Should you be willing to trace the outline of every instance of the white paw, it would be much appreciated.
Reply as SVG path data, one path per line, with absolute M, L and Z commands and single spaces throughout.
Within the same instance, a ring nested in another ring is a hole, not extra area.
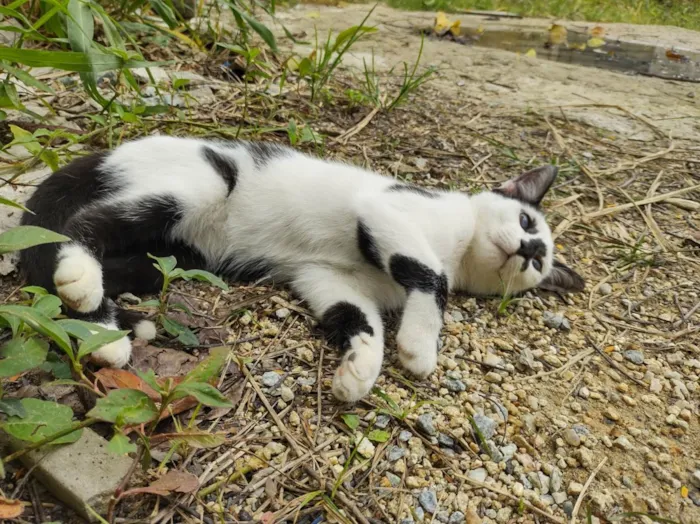
M 72 244 L 61 248 L 58 257 L 58 264 L 53 277 L 58 295 L 67 306 L 76 311 L 85 313 L 95 311 L 100 305 L 103 298 L 103 284 L 102 267 L 96 259 L 80 245 Z
M 344 357 L 334 376 L 332 390 L 335 397 L 339 400 L 345 402 L 354 402 L 359 400 L 369 393 L 380 373 L 383 357 L 383 346 L 376 341 L 373 337 L 365 333 L 362 333 L 351 340 L 351 347 Z
M 133 333 L 135 337 L 147 341 L 152 340 L 156 338 L 157 332 L 156 325 L 152 321 L 146 320 L 141 320 L 133 326 Z
M 397 336 L 398 357 L 402 367 L 418 378 L 423 379 L 429 376 L 436 368 L 438 355 L 437 338 L 432 331 L 427 331 L 415 326 L 402 326 Z
M 132 350 L 131 342 L 127 336 L 104 346 L 90 355 L 90 360 L 99 365 L 107 367 L 118 368 L 123 368 L 129 362 Z M 116 330 L 119 328 L 113 323 L 105 324 L 101 323 L 96 323 L 108 329 Z

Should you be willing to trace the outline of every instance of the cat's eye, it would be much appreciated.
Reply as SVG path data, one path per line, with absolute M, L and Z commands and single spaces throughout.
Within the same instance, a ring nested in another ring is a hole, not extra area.
M 540 259 L 535 258 L 535 259 L 532 260 L 532 264 L 535 269 L 540 272 L 541 272 L 542 268 L 542 263 Z
M 519 218 L 520 224 L 523 230 L 528 230 L 531 226 L 531 220 L 529 216 L 525 213 L 521 213 Z

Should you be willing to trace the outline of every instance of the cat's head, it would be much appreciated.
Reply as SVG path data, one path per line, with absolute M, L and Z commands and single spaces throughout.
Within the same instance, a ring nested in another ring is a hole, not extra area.
M 462 262 L 461 280 L 466 291 L 476 294 L 493 295 L 509 295 L 537 287 L 562 292 L 574 292 L 583 290 L 585 283 L 581 276 L 554 258 L 554 244 L 551 233 L 539 205 L 557 175 L 557 168 L 553 166 L 543 166 L 531 170 L 503 184 L 494 190 L 481 193 L 472 197 L 477 223 L 473 238 Z

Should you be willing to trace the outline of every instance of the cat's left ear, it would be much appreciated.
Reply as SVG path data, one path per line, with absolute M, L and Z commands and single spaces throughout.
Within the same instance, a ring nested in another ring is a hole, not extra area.
M 551 165 L 547 165 L 532 169 L 504 183 L 492 191 L 508 197 L 513 198 L 534 206 L 538 207 L 544 196 L 551 186 L 556 177 L 558 172 L 558 167 Z
M 542 289 L 563 293 L 580 292 L 584 290 L 585 286 L 585 280 L 580 275 L 564 264 L 554 259 L 552 269 L 548 276 L 542 281 L 538 287 Z

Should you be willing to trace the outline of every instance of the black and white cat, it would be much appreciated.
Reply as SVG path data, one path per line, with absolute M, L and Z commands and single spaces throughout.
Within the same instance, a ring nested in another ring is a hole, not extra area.
M 137 338 L 154 338 L 155 326 L 132 312 L 119 309 L 110 298 L 127 291 L 139 293 L 160 289 L 159 274 L 146 254 L 177 256 L 179 267 L 206 269 L 232 279 L 254 279 L 268 275 L 276 282 L 288 283 L 316 314 L 330 341 L 345 351 L 334 378 L 332 391 L 339 400 L 356 401 L 369 392 L 381 370 L 384 348 L 383 311 L 404 309 L 397 336 L 400 365 L 419 378 L 427 377 L 436 367 L 439 337 L 449 289 L 480 295 L 515 293 L 535 287 L 580 292 L 585 284 L 580 276 L 554 259 L 552 235 L 538 206 L 558 173 L 552 165 L 534 169 L 490 191 L 471 196 L 456 192 L 428 191 L 346 164 L 321 160 L 271 143 L 220 142 L 157 136 L 126 143 L 111 152 L 89 156 L 72 162 L 42 183 L 26 206 L 36 214 L 25 214 L 22 223 L 46 227 L 69 236 L 72 243 L 42 245 L 22 252 L 21 265 L 30 283 L 56 291 L 73 317 L 84 318 L 113 329 L 129 328 Z M 129 362 L 132 342 L 126 337 L 101 349 L 92 356 L 100 363 L 121 368 Z

